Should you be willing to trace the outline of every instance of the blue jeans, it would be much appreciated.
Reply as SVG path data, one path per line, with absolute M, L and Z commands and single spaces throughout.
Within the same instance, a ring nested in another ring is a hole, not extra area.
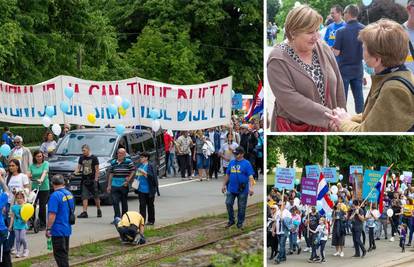
M 289 236 L 289 247 L 290 251 L 295 251 L 299 247 L 297 243 L 297 241 L 298 233 L 296 232 L 291 232 Z
M 363 112 L 364 108 L 364 102 L 362 84 L 362 78 L 353 78 L 349 79 L 345 77 L 342 77 L 343 79 L 345 94 L 346 100 L 347 98 L 349 84 L 351 87 L 352 93 L 354 98 L 355 108 L 356 113 L 358 114 Z
M 413 236 L 414 227 L 414 223 L 413 218 L 410 217 L 408 220 L 408 224 L 407 225 L 410 232 L 409 234 L 409 238 L 408 243 L 411 244 Z
M 276 261 L 285 261 L 286 259 L 286 244 L 287 236 L 284 234 L 280 234 L 278 235 L 279 245 L 279 253 L 276 259 Z
M 245 219 L 245 214 L 247 203 L 248 194 L 237 194 L 229 192 L 227 192 L 227 196 L 225 201 L 228 213 L 229 220 L 229 224 L 233 224 L 235 223 L 234 216 L 234 209 L 233 207 L 236 196 L 237 197 L 238 209 L 237 220 L 238 218 L 237 225 L 238 226 L 242 226 Z
M 168 174 L 171 174 L 172 169 L 174 171 L 174 175 L 176 175 L 176 169 L 174 164 L 175 154 L 170 152 L 169 155 L 167 170 Z

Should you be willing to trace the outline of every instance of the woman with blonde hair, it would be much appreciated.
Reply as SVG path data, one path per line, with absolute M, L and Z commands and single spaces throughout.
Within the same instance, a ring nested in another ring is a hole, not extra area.
M 272 131 L 296 131 L 301 132 L 314 131 L 328 131 L 330 119 L 324 113 L 330 113 L 337 107 L 346 108 L 346 102 L 341 75 L 334 55 L 330 48 L 319 39 L 319 28 L 322 23 L 322 17 L 313 9 L 306 5 L 301 5 L 289 11 L 285 23 L 285 31 L 287 40 L 275 46 L 268 59 L 267 65 L 268 79 L 275 98 L 273 113 L 270 122 Z
M 389 132 L 394 131 L 399 132 L 414 131 L 414 77 L 410 70 L 408 70 L 404 64 L 409 50 L 408 46 L 409 40 L 408 35 L 402 26 L 395 22 L 387 19 L 382 19 L 365 27 L 359 34 L 359 38 L 363 44 L 363 56 L 367 65 L 375 70 L 375 75 L 372 76 L 372 85 L 366 101 L 363 113 L 352 116 L 343 109 L 339 108 L 334 110 L 334 114 L 325 114 L 331 119 L 337 130 L 351 132 Z

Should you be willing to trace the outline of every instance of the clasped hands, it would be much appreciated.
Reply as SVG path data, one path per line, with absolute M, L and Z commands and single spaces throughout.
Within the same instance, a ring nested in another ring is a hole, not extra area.
M 325 114 L 330 120 L 329 125 L 329 129 L 333 131 L 339 131 L 340 127 L 344 121 L 350 121 L 352 116 L 346 112 L 346 110 L 338 107 L 332 110 L 332 114 L 325 112 Z

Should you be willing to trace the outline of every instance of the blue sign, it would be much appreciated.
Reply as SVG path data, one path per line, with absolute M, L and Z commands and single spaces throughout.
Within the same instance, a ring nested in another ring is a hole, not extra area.
M 275 181 L 275 187 L 280 190 L 285 189 L 289 190 L 293 190 L 294 189 L 294 185 L 295 175 L 296 171 L 295 168 L 276 168 Z
M 380 171 L 366 170 L 364 175 L 363 182 L 362 196 L 363 198 L 364 199 L 368 197 L 367 201 L 370 202 L 375 202 L 376 204 L 379 194 L 378 190 L 374 189 L 375 186 L 380 180 L 383 176 L 383 172 Z
M 361 165 L 351 165 L 350 168 L 350 174 L 363 174 L 363 166 Z
M 238 94 L 240 93 L 236 94 L 235 94 L 232 99 L 232 109 L 242 109 L 243 105 L 243 103 L 242 94 Z
M 337 174 L 336 169 L 335 167 L 325 167 L 327 168 L 323 168 L 322 171 L 326 180 L 326 182 L 331 183 L 336 183 L 338 182 L 338 178 Z
M 320 176 L 320 169 L 318 165 L 307 165 L 306 167 L 305 165 L 306 171 L 306 177 L 310 179 L 315 179 L 319 180 Z

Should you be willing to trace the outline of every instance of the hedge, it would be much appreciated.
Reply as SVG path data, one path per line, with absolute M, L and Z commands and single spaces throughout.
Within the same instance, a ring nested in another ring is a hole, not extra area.
M 18 135 L 22 136 L 25 145 L 26 144 L 32 144 L 39 145 L 43 142 L 43 138 L 45 133 L 47 129 L 45 127 L 41 126 L 9 126 L 10 130 L 14 135 Z M 3 133 L 3 129 L 1 129 L 2 131 Z

